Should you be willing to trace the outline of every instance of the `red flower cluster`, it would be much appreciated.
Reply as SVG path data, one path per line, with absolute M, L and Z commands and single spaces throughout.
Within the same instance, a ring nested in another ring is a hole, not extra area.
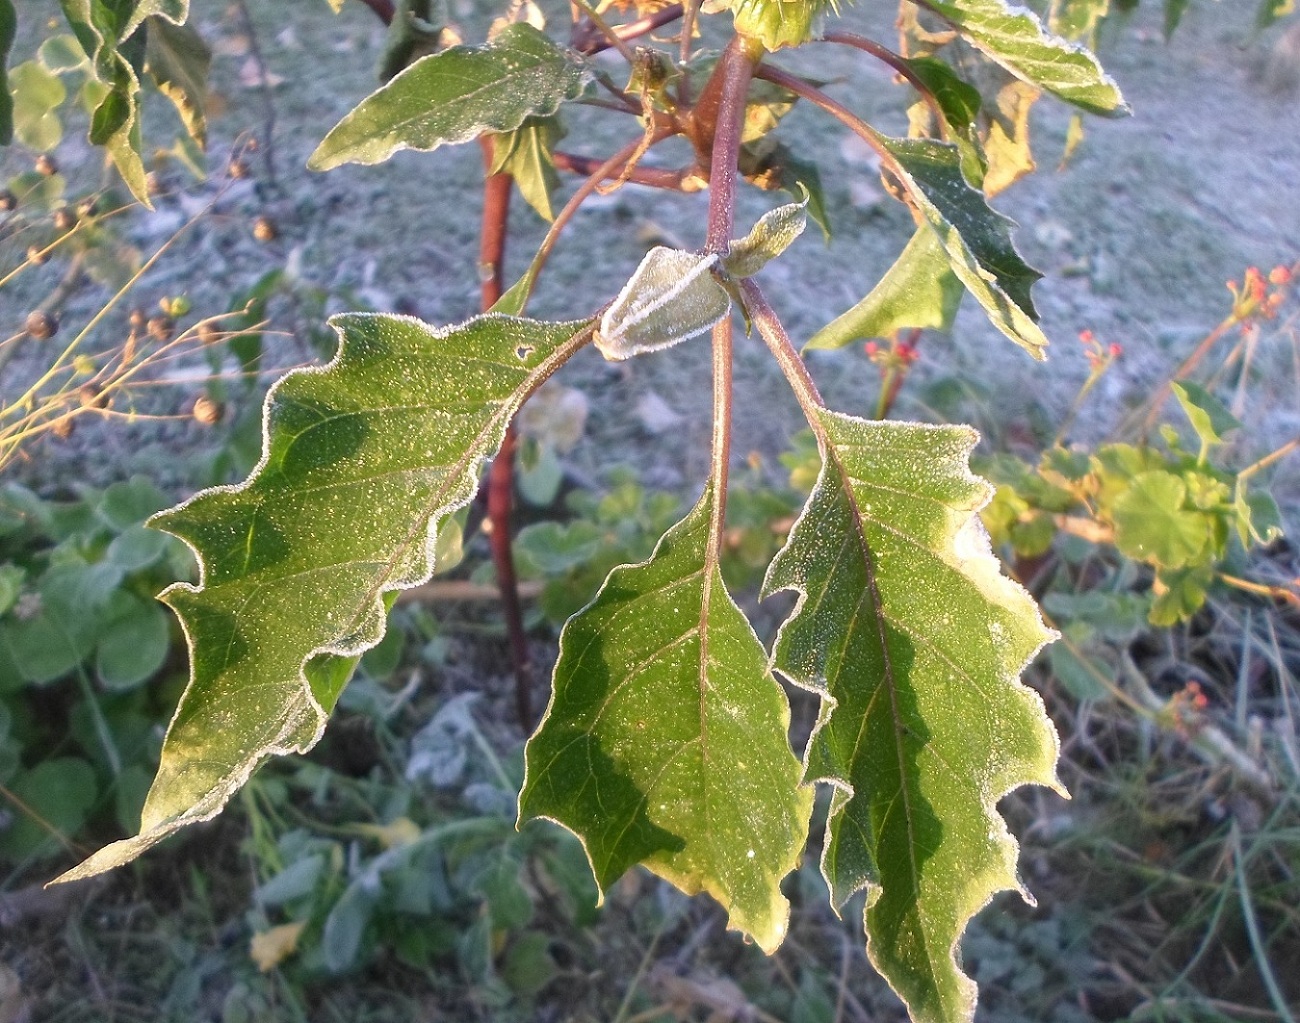
M 1294 269 L 1282 264 L 1273 268 L 1266 277 L 1258 267 L 1248 267 L 1241 284 L 1232 279 L 1226 283 L 1233 296 L 1231 319 L 1242 323 L 1255 319 L 1273 319 L 1286 299 L 1286 290 L 1294 276 Z

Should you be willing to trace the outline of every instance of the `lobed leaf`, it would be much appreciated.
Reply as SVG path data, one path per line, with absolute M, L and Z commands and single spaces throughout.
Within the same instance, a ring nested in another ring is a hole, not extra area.
M 543 816 L 564 826 L 581 839 L 602 892 L 637 862 L 691 894 L 706 890 L 728 910 L 731 926 L 748 934 L 768 953 L 784 938 L 789 910 L 779 883 L 797 864 L 807 836 L 813 790 L 800 784 L 800 767 L 788 744 L 789 708 L 784 694 L 771 673 L 762 644 L 725 589 L 710 533 L 715 499 L 711 484 L 693 510 L 663 536 L 648 562 L 613 569 L 593 602 L 569 621 L 562 632 L 551 701 L 541 725 L 527 744 L 525 778 L 519 801 L 520 821 Z
M 880 281 L 865 298 L 817 332 L 806 344 L 807 349 L 827 349 L 838 348 L 864 338 L 889 338 L 899 330 L 920 329 L 950 330 L 964 291 L 961 283 L 953 273 L 937 235 L 928 226 L 920 226 L 902 253 Z
M 161 765 L 146 802 L 139 835 L 101 850 L 60 880 L 90 876 L 130 860 L 188 823 L 212 818 L 267 756 L 307 750 L 316 742 L 359 654 L 384 636 L 386 595 L 426 580 L 434 567 L 436 530 L 444 518 L 473 497 L 481 463 L 498 448 L 511 415 L 551 372 L 589 339 L 590 323 L 548 324 L 491 315 L 439 331 L 407 316 L 348 314 L 331 320 L 341 339 L 339 354 L 328 367 L 291 372 L 272 389 L 265 402 L 263 459 L 248 480 L 237 487 L 217 487 L 153 518 L 152 523 L 184 540 L 199 558 L 201 585 L 174 585 L 162 595 L 184 626 L 190 649 L 192 675 L 164 742 Z
M 979 436 L 967 427 L 870 422 L 823 410 L 817 418 L 827 446 L 818 482 L 764 582 L 764 595 L 788 588 L 800 594 L 796 609 L 777 635 L 773 657 L 776 671 L 822 696 L 822 710 L 807 749 L 805 780 L 834 786 L 822 865 L 836 907 L 858 890 L 868 888 L 865 918 L 870 959 L 904 1001 L 915 1023 L 972 1019 L 976 985 L 961 972 L 957 944 L 967 922 L 1000 889 L 1022 889 L 1015 870 L 1017 846 L 995 809 L 998 799 L 1021 784 L 1056 786 L 1057 739 L 1038 696 L 1017 680 L 1026 663 L 1052 637 L 1027 592 L 1000 573 L 976 513 L 990 498 L 991 486 L 968 471 L 968 456 Z
M 954 26 L 971 44 L 1015 76 L 1091 113 L 1109 116 L 1122 116 L 1130 112 L 1117 86 L 1088 49 L 1047 32 L 1036 14 L 1026 8 L 1012 5 L 1004 0 L 915 0 L 918 4 L 934 12 Z
M 531 116 L 547 116 L 580 93 L 589 75 L 582 64 L 532 26 L 521 23 L 508 26 L 489 44 L 477 47 L 458 46 L 421 58 L 368 97 L 328 133 L 307 162 L 310 169 L 324 171 L 347 163 L 376 164 L 404 149 L 431 151 L 443 145 L 466 142 L 485 132 L 510 132 Z
M 1043 276 L 1023 261 L 1009 237 L 1014 222 L 989 207 L 983 193 L 968 183 L 961 170 L 961 154 L 957 147 L 924 139 L 892 139 L 869 129 L 870 139 L 885 158 L 883 162 L 915 204 L 916 210 L 937 236 L 954 274 L 979 302 L 995 327 L 1040 360 L 1048 341 L 1036 323 L 1037 315 L 1030 293 L 1033 283 Z

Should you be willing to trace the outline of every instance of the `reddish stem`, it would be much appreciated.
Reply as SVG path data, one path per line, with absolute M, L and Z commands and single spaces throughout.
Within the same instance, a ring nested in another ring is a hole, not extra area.
M 497 577 L 515 677 L 516 712 L 521 726 L 525 731 L 531 730 L 533 722 L 530 688 L 530 665 L 512 549 L 511 516 L 513 497 L 514 458 L 517 442 L 517 430 L 512 422 L 508 427 L 501 447 L 490 468 L 487 483 L 487 506 L 488 538 Z M 480 136 L 485 171 L 484 196 L 480 243 L 481 309 L 486 312 L 497 302 L 503 291 L 508 209 L 512 188 L 512 178 L 506 173 L 488 173 L 492 165 L 494 146 L 491 136 Z
M 395 16 L 395 7 L 391 0 L 362 0 L 360 1 L 368 7 L 382 20 L 385 25 L 390 25 Z
M 673 4 L 635 21 L 621 25 L 613 26 L 613 32 L 623 41 L 628 41 L 646 34 L 681 17 L 683 13 L 682 4 Z M 613 43 L 592 24 L 588 22 L 574 29 L 573 48 L 586 55 L 593 55 L 611 47 Z
M 905 58 L 871 39 L 854 33 L 839 31 L 830 31 L 822 36 L 823 41 L 837 43 L 854 47 L 875 57 L 893 69 L 908 82 L 920 95 L 929 108 L 942 136 L 947 140 L 948 134 L 946 121 L 937 98 L 932 91 L 909 66 Z
M 747 41 L 737 35 L 727 47 L 701 95 L 697 111 L 703 116 L 705 125 L 712 128 L 710 144 L 710 196 L 706 251 L 723 253 L 727 251 L 733 231 L 738 157 L 743 129 L 747 93 L 760 58 Z
M 650 187 L 679 191 L 694 191 L 687 183 L 698 176 L 698 172 L 694 167 L 675 170 L 636 166 L 621 176 L 622 180 Z M 605 165 L 606 161 L 599 158 L 587 157 L 556 150 L 553 156 L 555 168 L 587 176 L 593 175 Z

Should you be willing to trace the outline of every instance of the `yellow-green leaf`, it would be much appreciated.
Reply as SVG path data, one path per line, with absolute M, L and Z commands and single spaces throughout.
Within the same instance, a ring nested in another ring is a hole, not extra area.
M 976 514 L 993 490 L 970 472 L 967 459 L 979 435 L 965 427 L 869 422 L 823 410 L 817 416 L 827 444 L 817 485 L 764 583 L 765 594 L 789 588 L 800 595 L 795 611 L 778 633 L 773 664 L 786 678 L 822 695 L 823 708 L 808 747 L 805 778 L 834 787 L 821 865 L 837 907 L 864 886 L 868 890 L 865 918 L 870 959 L 907 1004 L 914 1023 L 970 1021 L 974 1012 L 975 984 L 960 971 L 957 945 L 968 920 L 1000 889 L 1023 889 L 1016 873 L 1017 846 L 995 806 L 1008 791 L 1029 783 L 1056 786 L 1057 739 L 1038 696 L 1018 681 L 1024 666 L 1052 636 L 1027 592 L 1001 573 Z

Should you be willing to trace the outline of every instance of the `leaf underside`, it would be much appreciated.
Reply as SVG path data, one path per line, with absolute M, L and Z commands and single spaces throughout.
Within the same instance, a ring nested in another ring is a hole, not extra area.
M 1118 87 L 1088 49 L 1046 32 L 1038 16 L 1024 7 L 1009 4 L 1003 0 L 916 0 L 920 5 L 933 11 L 956 27 L 965 38 L 989 58 L 1020 79 L 1048 91 L 1059 98 L 1088 112 L 1105 116 L 1124 116 L 1130 111 Z
M 346 163 L 377 164 L 403 148 L 429 152 L 443 145 L 467 142 L 486 131 L 507 133 L 521 126 L 527 117 L 552 115 L 562 103 L 578 96 L 589 75 L 585 68 L 543 34 L 525 23 L 508 26 L 490 44 L 479 47 L 457 46 L 420 59 L 360 103 L 323 140 L 307 162 L 312 170 L 325 171 Z
M 896 139 L 872 132 L 872 139 L 887 158 L 885 164 L 914 202 L 921 219 L 933 230 L 946 254 L 952 271 L 984 309 L 994 327 L 1040 360 L 1048 343 L 1037 323 L 1037 315 L 1030 293 L 1032 285 L 1043 276 L 1022 260 L 1010 237 L 1013 221 L 989 207 L 982 192 L 970 186 L 963 174 L 958 147 L 925 139 Z
M 950 268 L 949 261 L 936 233 L 927 226 L 921 226 L 885 275 L 865 298 L 815 334 L 806 345 L 807 349 L 836 349 L 863 338 L 889 338 L 899 331 L 909 329 L 931 329 L 946 332 L 951 329 L 964 289 Z
M 763 647 L 725 589 L 716 560 L 708 554 L 713 495 L 710 487 L 689 515 L 665 534 L 648 562 L 614 569 L 592 603 L 568 622 L 562 633 L 550 707 L 526 750 L 526 777 L 520 797 L 520 821 L 540 816 L 558 822 L 581 839 L 602 892 L 633 864 L 641 863 L 690 894 L 706 890 L 728 910 L 731 926 L 748 934 L 766 951 L 772 952 L 784 937 L 789 909 L 778 885 L 797 863 L 806 840 L 812 788 L 800 785 L 800 766 L 788 743 L 789 710 L 785 695 L 771 674 Z
M 328 367 L 291 372 L 268 393 L 264 414 L 264 455 L 244 485 L 211 489 L 151 520 L 192 547 L 201 567 L 201 586 L 175 585 L 161 596 L 181 619 L 190 647 L 192 677 L 167 733 L 159 771 L 145 804 L 139 836 L 108 846 L 60 879 L 86 877 L 126 862 L 188 823 L 212 818 L 266 756 L 308 750 L 316 741 L 358 655 L 383 638 L 386 594 L 421 583 L 432 573 L 436 525 L 474 495 L 481 463 L 498 448 L 511 415 L 554 369 L 590 338 L 589 323 L 546 324 L 490 315 L 442 331 L 402 316 L 348 314 L 331 320 L 341 339 L 339 354 Z
M 860 888 L 869 889 L 865 917 L 870 959 L 906 1003 L 915 1022 L 970 1020 L 974 1011 L 975 984 L 961 972 L 957 944 L 967 922 L 999 890 L 1021 888 L 1015 869 L 1017 846 L 994 807 L 998 799 L 1021 784 L 1056 786 L 1057 739 L 1038 696 L 1017 680 L 1025 664 L 1051 637 L 1028 593 L 1001 574 L 975 512 L 988 501 L 992 488 L 969 472 L 967 458 L 978 436 L 970 428 L 865 421 L 823 410 L 819 418 L 829 443 L 818 483 L 764 583 L 764 594 L 788 588 L 800 594 L 796 610 L 777 635 L 773 666 L 793 682 L 823 695 L 823 708 L 807 751 L 805 779 L 835 787 L 821 864 L 836 907 Z

